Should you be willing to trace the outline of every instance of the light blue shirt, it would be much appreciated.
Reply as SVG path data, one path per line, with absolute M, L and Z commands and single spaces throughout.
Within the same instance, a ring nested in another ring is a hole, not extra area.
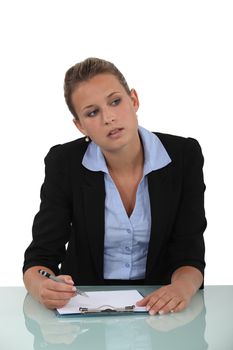
M 130 217 L 127 214 L 117 188 L 110 175 L 103 155 L 100 148 L 93 142 L 90 143 L 83 158 L 82 164 L 88 169 L 92 171 L 102 171 L 104 174 L 105 188 L 106 193 L 105 202 L 105 229 L 104 252 L 104 279 L 121 279 L 125 280 L 144 279 L 145 277 L 147 254 L 151 228 L 151 216 L 147 177 L 150 172 L 164 167 L 171 162 L 170 158 L 161 142 L 157 136 L 144 128 L 139 127 L 139 133 L 142 141 L 144 153 L 144 167 L 143 176 L 139 184 L 137 189 L 135 206 Z

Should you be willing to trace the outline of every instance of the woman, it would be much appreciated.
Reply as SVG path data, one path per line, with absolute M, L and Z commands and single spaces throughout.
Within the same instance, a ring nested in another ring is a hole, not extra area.
M 197 140 L 158 133 L 152 133 L 138 126 L 137 113 L 139 102 L 135 89 L 130 90 L 123 76 L 112 63 L 96 58 L 89 58 L 71 67 L 66 73 L 64 86 L 66 103 L 74 117 L 74 124 L 86 137 L 65 144 L 53 147 L 45 158 L 46 170 L 45 178 L 41 191 L 41 204 L 39 213 L 35 217 L 33 227 L 33 241 L 25 252 L 24 273 L 25 286 L 34 297 L 49 308 L 56 308 L 65 305 L 75 294 L 74 283 L 79 285 L 120 284 L 150 284 L 163 286 L 137 303 L 141 306 L 146 306 L 151 315 L 158 313 L 177 312 L 185 308 L 198 289 L 203 286 L 204 263 L 204 246 L 203 235 L 206 225 L 204 206 L 203 157 Z M 59 275 L 67 284 L 57 283 L 38 274 L 40 268 L 52 274 Z

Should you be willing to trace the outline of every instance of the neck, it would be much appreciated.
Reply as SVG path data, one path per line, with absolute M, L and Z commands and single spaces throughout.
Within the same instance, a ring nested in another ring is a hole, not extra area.
M 104 153 L 106 163 L 110 173 L 119 174 L 123 175 L 124 174 L 134 173 L 138 168 L 143 169 L 144 159 L 143 148 L 140 139 L 139 134 L 136 143 L 134 143 L 133 147 L 129 147 L 124 149 L 119 153 L 120 152 L 114 153 Z

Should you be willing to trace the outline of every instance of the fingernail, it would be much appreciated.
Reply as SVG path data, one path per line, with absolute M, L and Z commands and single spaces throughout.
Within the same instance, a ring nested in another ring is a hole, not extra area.
M 72 287 L 72 291 L 77 291 L 76 287 Z
M 151 315 L 155 315 L 155 311 L 153 310 L 152 310 L 148 313 Z
M 174 310 L 170 310 L 171 313 L 174 313 Z
M 162 311 L 161 309 L 158 313 L 160 314 L 158 315 L 163 315 L 164 313 L 163 309 Z

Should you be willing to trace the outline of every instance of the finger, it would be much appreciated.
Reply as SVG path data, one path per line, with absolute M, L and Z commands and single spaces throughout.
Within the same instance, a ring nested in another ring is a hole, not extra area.
M 164 292 L 161 288 L 156 291 L 151 293 L 147 296 L 140 300 L 135 304 L 138 306 L 146 306 L 150 299 L 153 298 L 156 300 L 164 294 Z
M 174 311 L 176 308 L 181 302 L 181 298 L 176 296 L 174 297 L 166 304 L 161 308 L 160 309 L 158 312 L 160 315 L 165 314 L 169 312 L 174 312 Z
M 136 305 L 139 306 L 146 306 L 149 300 L 150 296 L 149 295 L 144 298 L 136 302 Z
M 69 292 L 57 291 L 59 292 L 51 291 L 47 291 L 49 292 L 45 293 L 45 299 L 62 300 L 67 300 L 71 298 L 76 295 L 76 292 Z
M 186 301 L 182 300 L 175 308 L 173 311 L 174 312 L 179 312 L 186 308 L 188 304 Z
M 60 292 L 74 292 L 76 291 L 76 287 L 71 284 L 60 282 L 55 281 L 51 280 L 46 280 L 48 281 L 44 283 L 44 287 L 50 290 Z
M 42 289 L 40 293 L 40 299 L 44 302 L 47 300 L 62 300 L 67 301 L 69 300 L 76 295 L 76 292 L 69 292 L 57 291 L 46 289 Z
M 57 277 L 62 280 L 66 283 L 69 284 L 74 285 L 74 281 L 73 281 L 71 276 L 69 275 L 61 275 L 57 276 Z
M 47 300 L 43 302 L 45 303 L 44 304 L 47 308 L 52 309 L 56 309 L 64 307 L 68 302 L 70 300 Z
M 157 299 L 151 298 L 149 301 L 146 307 L 147 310 L 149 311 L 150 315 L 153 315 L 157 313 L 171 300 L 171 296 L 164 294 L 164 295 L 156 300 Z

